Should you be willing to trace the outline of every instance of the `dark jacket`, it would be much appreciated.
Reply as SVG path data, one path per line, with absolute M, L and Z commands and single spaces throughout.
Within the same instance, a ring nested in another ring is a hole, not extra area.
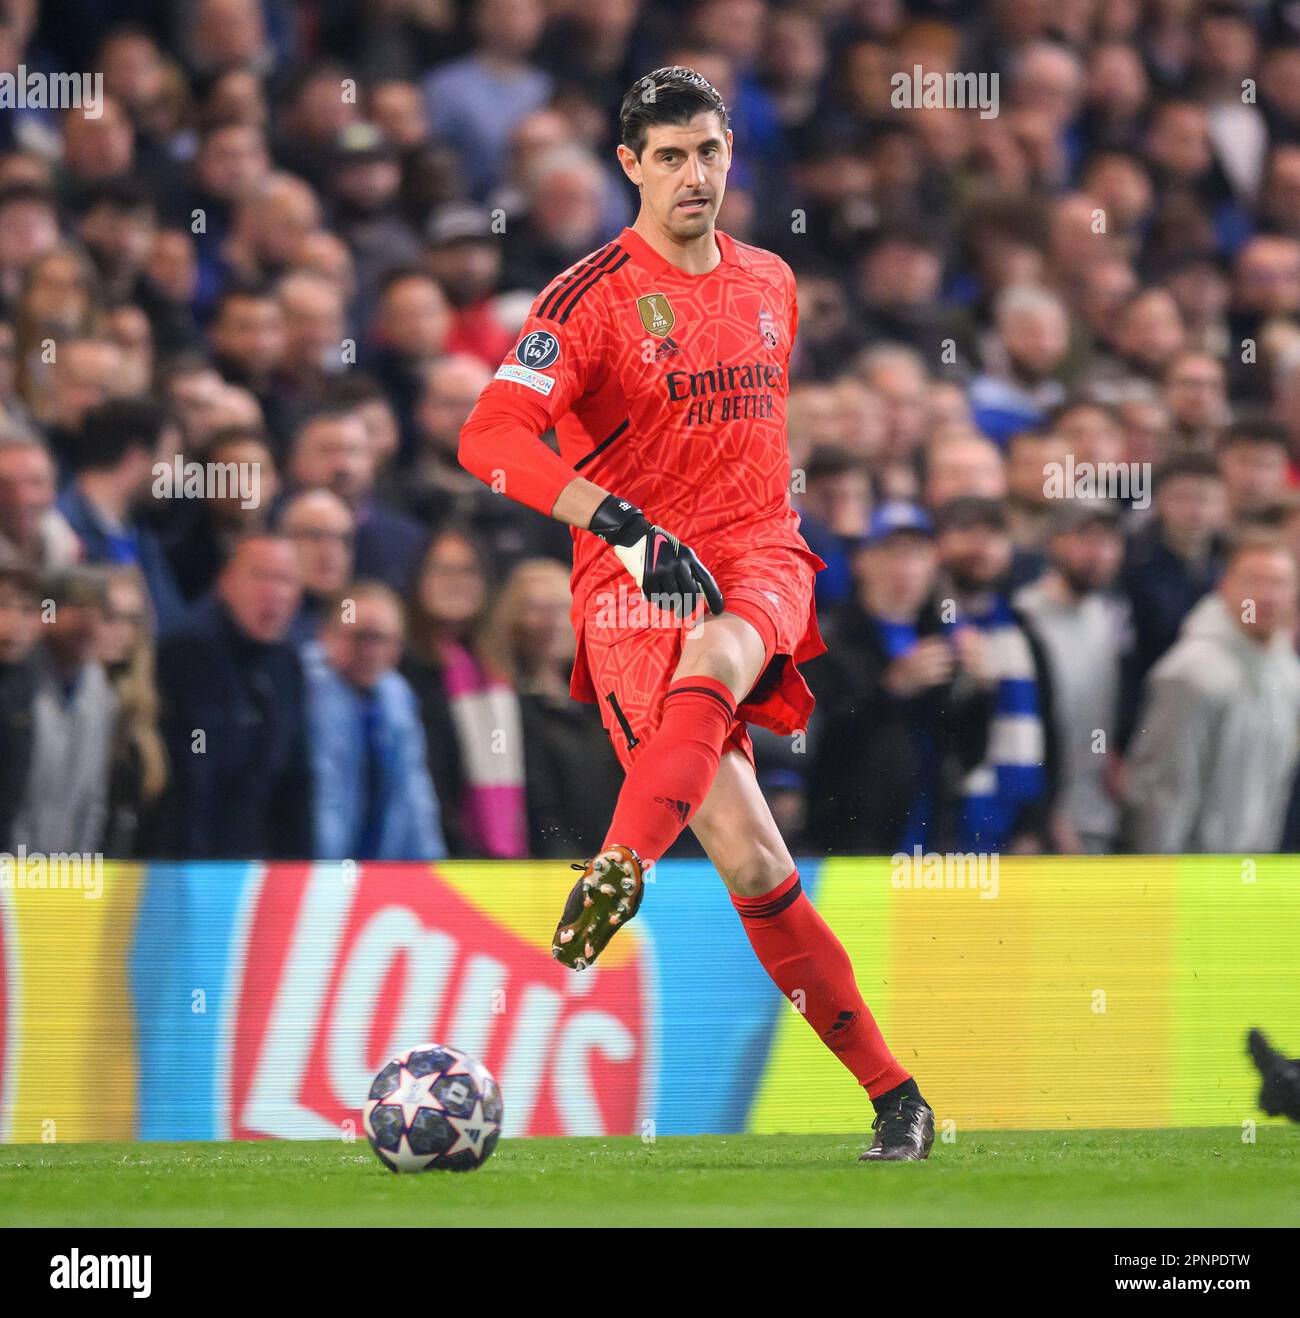
M 614 811 L 623 775 L 596 707 L 566 698 L 557 699 L 537 693 L 523 693 L 519 698 L 524 744 L 526 794 L 530 853 L 533 857 L 585 858 L 599 849 Z
M 962 678 L 905 700 L 892 695 L 883 687 L 883 676 L 891 661 L 875 622 L 854 599 L 828 624 L 828 652 L 802 668 L 817 699 L 818 735 L 812 750 L 808 784 L 808 834 L 825 851 L 888 854 L 900 850 L 912 806 L 927 785 L 925 741 L 932 747 L 931 810 L 925 839 L 928 850 L 945 851 L 955 847 L 964 775 L 983 760 L 995 694 Z M 938 615 L 928 607 L 917 622 L 922 638 L 942 631 Z
M 1130 602 L 1134 640 L 1123 669 L 1119 737 L 1121 749 L 1126 746 L 1132 735 L 1145 678 L 1154 665 L 1174 643 L 1185 618 L 1202 597 L 1215 587 L 1223 570 L 1224 557 L 1217 545 L 1202 566 L 1193 566 L 1175 554 L 1165 543 L 1159 521 L 1153 520 L 1130 538 L 1117 587 Z
M 29 659 L 13 664 L 0 664 L 0 850 L 10 852 L 14 850 L 11 827 L 24 797 L 32 756 L 34 729 L 33 707 L 36 690 L 36 669 Z
M 163 728 L 173 774 L 158 839 L 165 855 L 180 858 L 309 858 L 313 853 L 313 793 L 306 729 L 304 678 L 298 652 L 288 642 L 265 644 L 248 639 L 215 597 L 197 604 L 185 629 L 161 642 L 157 670 L 163 701 Z M 195 747 L 195 735 L 202 730 L 203 746 Z

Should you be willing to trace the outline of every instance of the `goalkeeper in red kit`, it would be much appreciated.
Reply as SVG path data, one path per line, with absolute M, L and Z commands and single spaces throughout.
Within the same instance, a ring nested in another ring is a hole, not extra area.
M 461 430 L 460 461 L 499 493 L 574 527 L 573 619 L 578 642 L 571 694 L 598 707 L 627 775 L 604 844 L 571 892 L 554 937 L 553 955 L 576 970 L 586 969 L 641 904 L 645 872 L 689 825 L 720 873 L 756 954 L 781 992 L 800 1001 L 809 1024 L 866 1090 L 875 1108 L 875 1138 L 863 1161 L 925 1159 L 933 1142 L 934 1116 L 907 1070 L 892 1055 L 858 989 L 847 952 L 802 891 L 795 865 L 756 782 L 748 722 L 788 735 L 805 727 L 814 702 L 797 666 L 824 651 L 813 607 L 814 574 L 824 566 L 803 541 L 791 503 L 785 408 L 797 313 L 793 273 L 780 258 L 714 229 L 732 158 L 726 106 L 712 84 L 689 69 L 673 66 L 639 79 L 621 104 L 619 162 L 641 197 L 634 225 L 554 279 L 538 297 L 518 339 Z M 540 437 L 554 427 L 558 454 Z

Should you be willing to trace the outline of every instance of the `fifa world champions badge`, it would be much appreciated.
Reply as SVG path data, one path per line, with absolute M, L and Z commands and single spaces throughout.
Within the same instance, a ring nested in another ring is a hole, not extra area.
M 675 314 L 666 297 L 660 293 L 651 293 L 638 298 L 637 307 L 642 325 L 649 334 L 659 338 L 666 338 L 675 324 Z

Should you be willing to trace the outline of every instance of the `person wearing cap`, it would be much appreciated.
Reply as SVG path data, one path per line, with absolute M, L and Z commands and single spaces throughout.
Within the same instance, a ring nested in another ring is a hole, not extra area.
M 336 139 L 327 193 L 333 208 L 332 228 L 347 244 L 353 256 L 359 300 L 354 312 L 359 323 L 364 324 L 374 306 L 377 291 L 385 276 L 396 269 L 417 265 L 422 252 L 418 236 L 405 219 L 401 206 L 402 169 L 396 148 L 374 124 L 359 121 L 343 128 Z
M 429 219 L 423 268 L 439 282 L 452 308 L 452 322 L 447 341 L 448 353 L 467 353 L 477 357 L 494 370 L 515 341 L 511 329 L 498 318 L 494 304 L 502 267 L 502 236 L 492 232 L 492 222 L 485 208 L 456 202 L 440 209 Z
M 50 610 L 35 651 L 36 687 L 32 705 L 32 755 L 23 794 L 11 827 L 12 841 L 32 852 L 92 853 L 102 848 L 108 816 L 109 770 L 119 704 L 104 668 L 96 656 L 107 607 L 107 581 L 103 569 L 77 566 L 55 578 L 45 590 Z
M 828 615 L 830 651 L 810 665 L 809 678 L 823 714 L 816 726 L 809 776 L 808 835 L 832 852 L 891 852 L 913 848 L 947 851 L 957 846 L 963 779 L 985 754 L 994 698 L 981 637 L 970 628 L 947 635 L 932 593 L 936 570 L 933 522 L 921 508 L 892 501 L 878 507 L 871 517 L 865 544 L 854 559 L 856 594 L 837 614 Z
M 1059 500 L 1050 517 L 1046 539 L 1048 566 L 1037 580 L 1017 591 L 1012 600 L 1046 653 L 1051 675 L 1056 736 L 1060 749 L 1060 783 L 1051 826 L 1054 849 L 1060 852 L 1102 854 L 1113 851 L 1119 827 L 1119 807 L 1110 790 L 1108 767 L 1119 753 L 1115 740 L 1120 707 L 1122 662 L 1132 640 L 1127 603 L 1111 592 L 1124 553 L 1118 508 L 1108 500 Z
M 957 496 L 939 508 L 936 517 L 941 575 L 938 590 L 945 630 L 953 636 L 972 630 L 983 637 L 997 688 L 986 756 L 965 776 L 960 831 L 960 851 L 1039 851 L 1050 845 L 1048 820 L 1055 787 L 1056 753 L 1049 669 L 1044 651 L 1004 593 L 1014 555 L 1007 510 L 1002 500 L 971 496 Z

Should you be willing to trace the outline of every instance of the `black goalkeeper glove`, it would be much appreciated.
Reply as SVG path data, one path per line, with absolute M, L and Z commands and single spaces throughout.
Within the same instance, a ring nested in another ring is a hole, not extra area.
M 670 533 L 649 522 L 638 508 L 610 494 L 593 513 L 588 529 L 612 546 L 616 555 L 648 600 L 662 608 L 670 608 L 684 618 L 694 612 L 698 596 L 702 595 L 710 612 L 716 614 L 723 612 L 724 600 L 716 581 L 691 550 Z

